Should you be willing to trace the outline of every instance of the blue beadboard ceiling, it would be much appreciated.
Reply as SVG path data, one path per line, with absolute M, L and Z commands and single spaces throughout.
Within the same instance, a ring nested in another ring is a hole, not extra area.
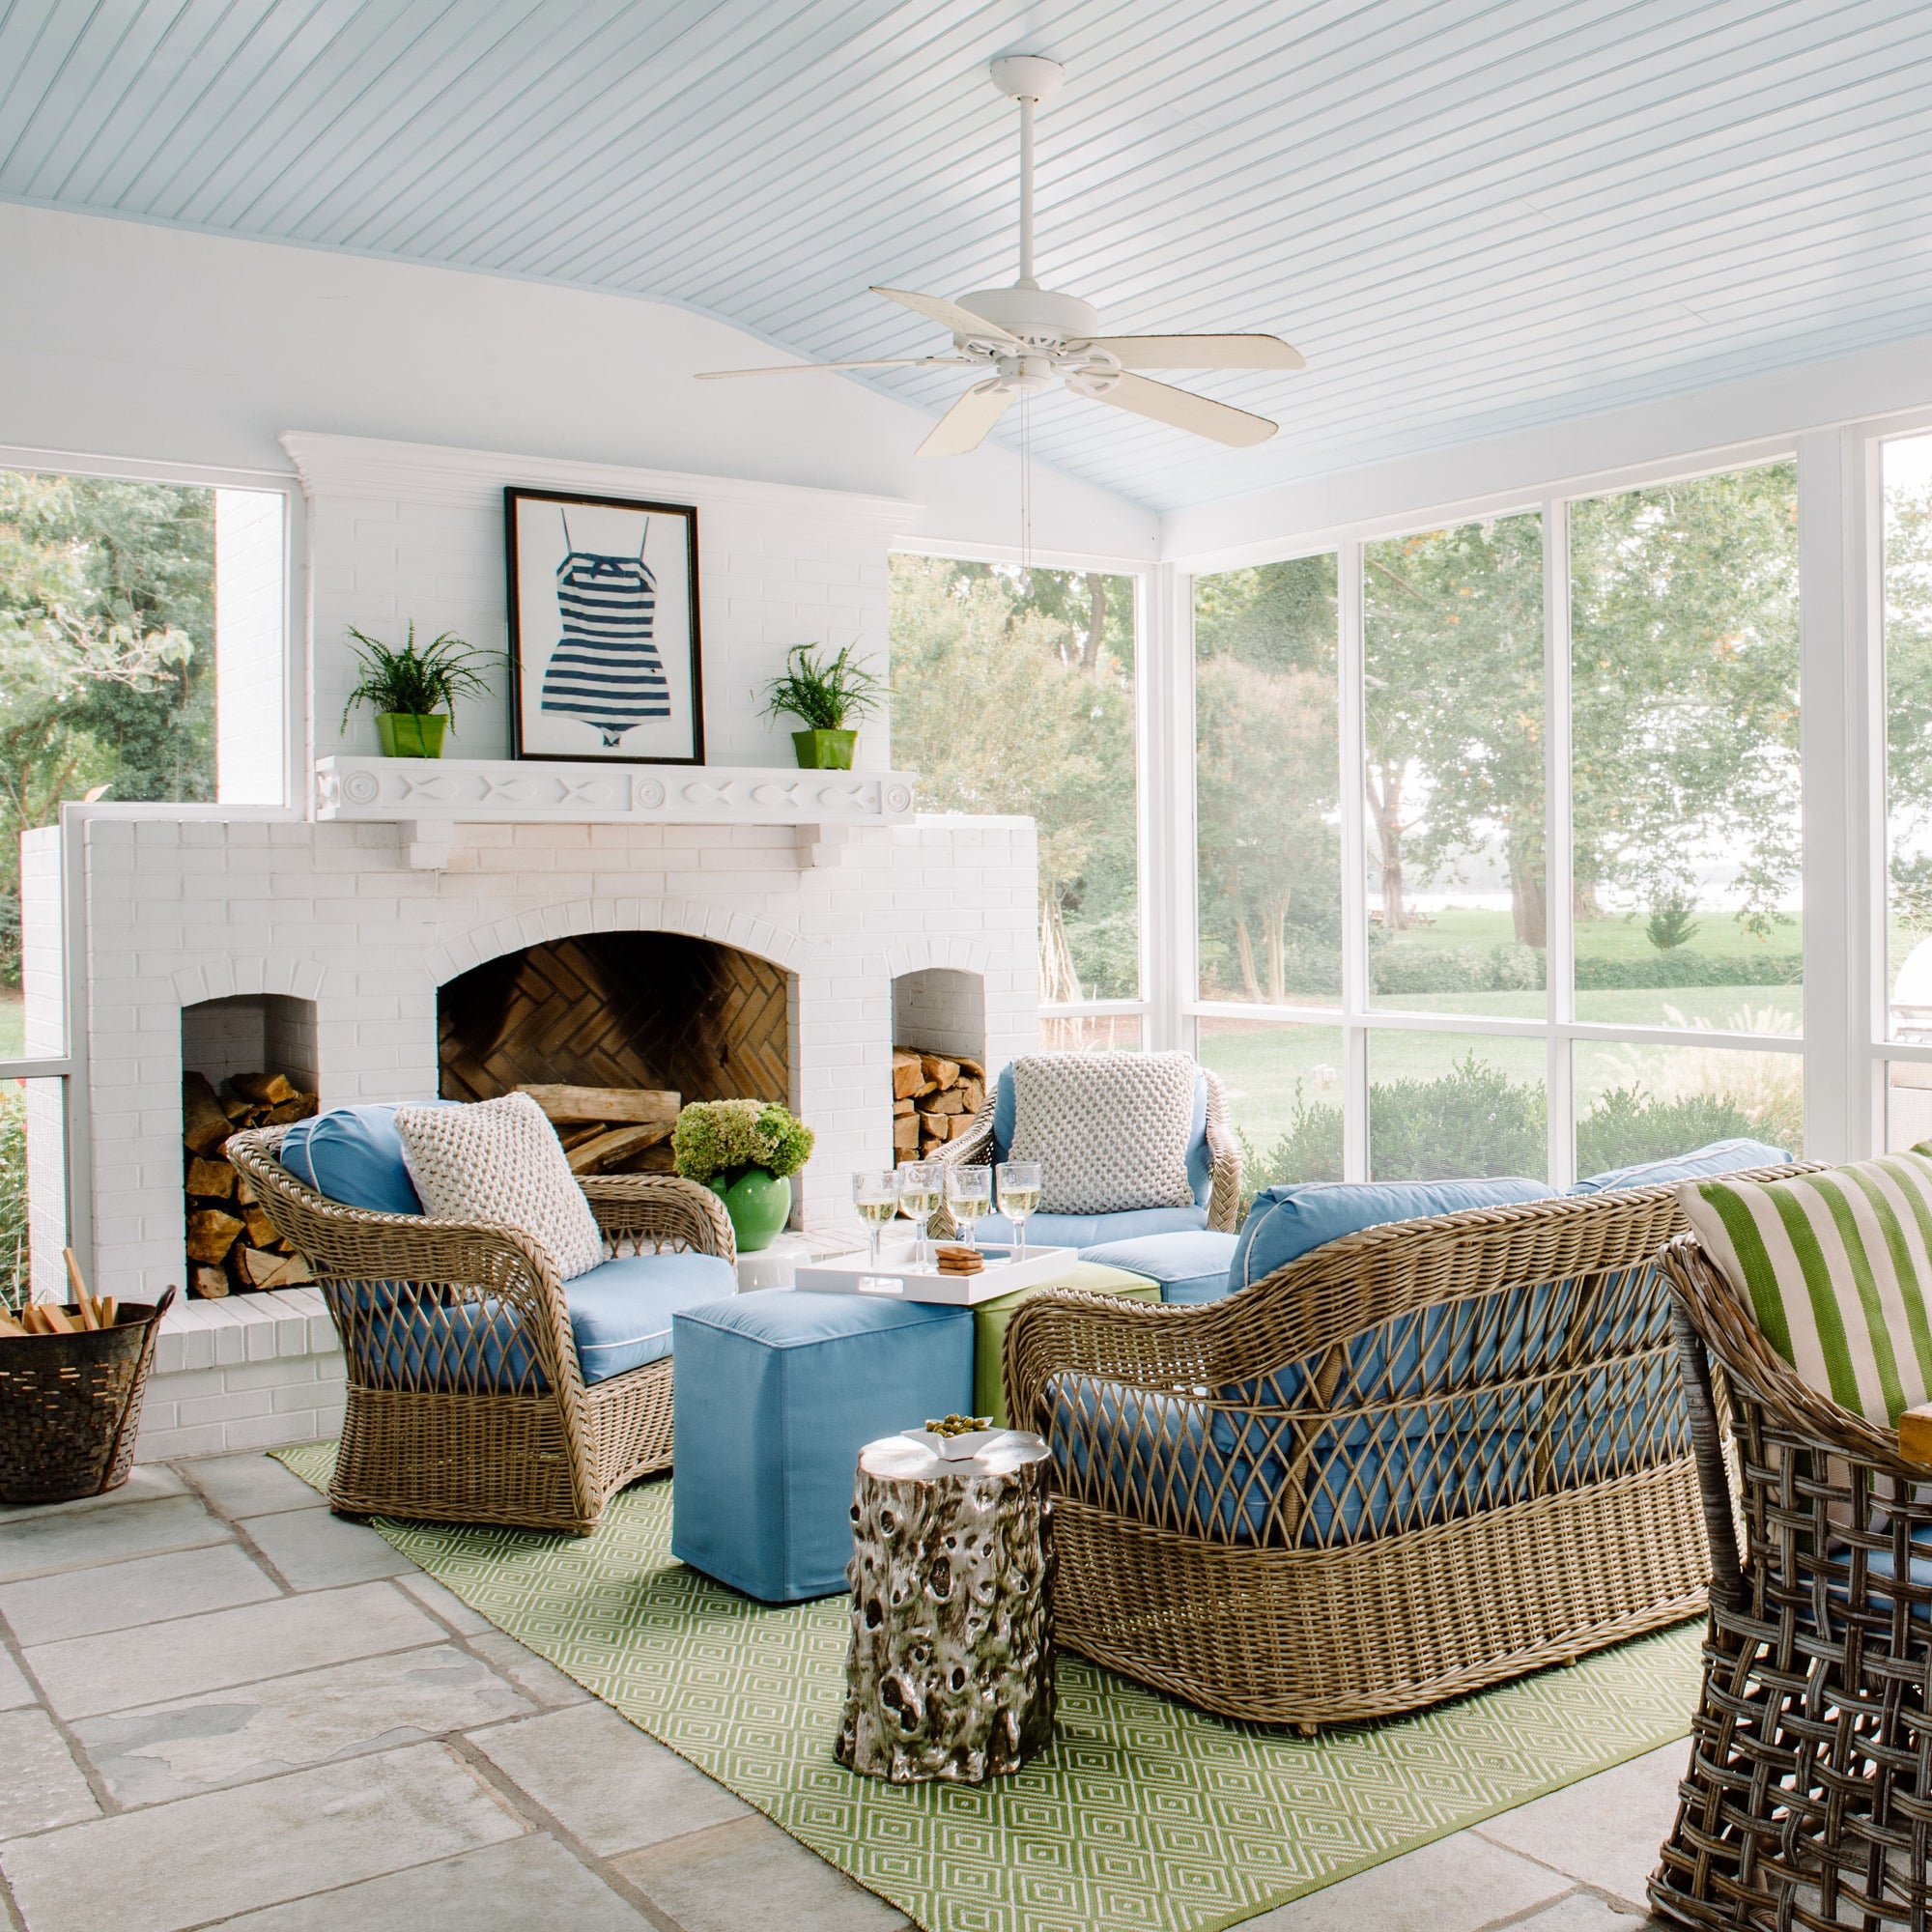
M 1168 508 L 1932 333 L 1932 9 L 1922 0 L 1061 0 L 1028 6 L 936 0 L 0 0 L 0 197 L 686 302 L 810 357 L 930 353 L 940 333 L 864 292 L 873 280 L 950 295 L 1012 279 L 1016 117 L 983 76 L 996 52 L 1045 52 L 1067 64 L 1067 87 L 1040 113 L 1040 279 L 1092 299 L 1116 330 L 1276 329 L 1308 355 L 1306 374 L 1176 377 L 1283 423 L 1270 444 L 1235 452 L 1062 395 L 1033 406 L 1035 454 L 1146 505 Z M 878 373 L 862 379 L 937 412 L 961 386 L 957 375 Z

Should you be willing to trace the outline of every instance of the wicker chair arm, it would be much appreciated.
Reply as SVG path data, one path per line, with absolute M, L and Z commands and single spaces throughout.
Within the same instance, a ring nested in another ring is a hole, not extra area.
M 1179 1394 L 1207 1393 L 1212 1350 L 1213 1306 L 1165 1306 L 1067 1288 L 1045 1288 L 1020 1304 L 1008 1327 L 1003 1373 L 1011 1426 L 1046 1434 L 1048 1383 L 1056 1377 L 1069 1375 Z
M 585 1178 L 581 1183 L 607 1240 L 680 1245 L 736 1263 L 735 1233 L 723 1202 L 710 1189 L 683 1178 L 658 1175 L 621 1175 Z
M 1747 1303 L 1692 1234 L 1683 1234 L 1664 1246 L 1660 1261 L 1678 1305 L 1697 1339 L 1735 1386 L 1760 1405 L 1778 1427 L 1804 1437 L 1819 1456 L 1861 1463 L 1909 1483 L 1932 1483 L 1932 1468 L 1900 1456 L 1895 1434 L 1845 1409 L 1800 1378 L 1793 1368 L 1771 1349 Z
M 933 1158 L 948 1167 L 985 1164 L 990 1160 L 994 1148 L 993 1133 L 994 1101 L 989 1095 L 973 1119 L 973 1123 L 966 1133 L 949 1142 Z M 941 1191 L 942 1200 L 929 1224 L 929 1234 L 936 1239 L 953 1239 L 960 1233 Z
M 1217 1232 L 1236 1232 L 1240 1225 L 1242 1170 L 1238 1141 L 1231 1125 L 1225 1087 L 1217 1075 L 1208 1070 L 1206 1074 L 1208 1093 L 1206 1137 L 1210 1158 L 1211 1186 L 1208 1226 Z

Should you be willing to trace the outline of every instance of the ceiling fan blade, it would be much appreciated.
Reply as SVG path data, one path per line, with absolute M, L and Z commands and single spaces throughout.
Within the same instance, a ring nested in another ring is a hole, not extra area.
M 978 448 L 994 426 L 1018 398 L 1018 390 L 1006 390 L 994 384 L 981 384 L 970 389 L 957 400 L 919 447 L 917 454 L 926 457 L 941 457 L 968 453 Z
M 1002 327 L 946 298 L 873 284 L 871 292 L 892 299 L 938 323 L 955 334 L 1018 347 L 1021 340 Z
M 810 364 L 797 364 L 700 372 L 695 372 L 696 380 L 717 380 L 738 377 L 895 366 L 969 366 L 971 357 L 944 356 L 860 359 Z
M 1128 374 L 1113 379 L 1103 390 L 1079 386 L 1076 393 L 1231 446 L 1246 448 L 1265 440 L 1277 433 L 1278 425 L 1266 418 L 1141 377 Z
M 1175 368 L 1301 369 L 1307 365 L 1301 354 L 1276 335 L 1255 333 L 1251 334 L 1192 334 L 1098 337 L 1069 345 L 1073 348 L 1093 348 L 1109 352 L 1127 369 Z

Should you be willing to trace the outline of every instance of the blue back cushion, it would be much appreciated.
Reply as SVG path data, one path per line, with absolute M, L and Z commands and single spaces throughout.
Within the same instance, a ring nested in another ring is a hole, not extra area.
M 1242 1229 L 1229 1273 L 1230 1291 L 1236 1292 L 1261 1280 L 1298 1257 L 1340 1237 L 1378 1225 L 1480 1208 L 1524 1203 L 1552 1197 L 1552 1188 L 1529 1179 L 1503 1178 L 1452 1181 L 1283 1184 L 1258 1193 Z
M 1707 1145 L 1685 1154 L 1628 1166 L 1601 1173 L 1578 1180 L 1571 1191 L 1579 1196 L 1634 1188 L 1789 1163 L 1791 1156 L 1786 1151 L 1749 1138 L 1732 1138 Z
M 1211 1195 L 1211 1159 L 1206 1137 L 1208 1099 L 1207 1075 L 1197 1071 L 1187 1156 L 1188 1173 L 1197 1207 L 1206 1208 Z M 1015 1130 L 1016 1107 L 1011 1063 L 999 1072 L 996 1083 L 993 1130 L 995 1146 L 994 1161 L 1007 1160 Z M 1103 1231 L 1094 1238 L 1110 1238 Z
M 394 1214 L 422 1215 L 424 1208 L 408 1172 L 394 1117 L 398 1105 L 456 1105 L 448 1100 L 372 1103 L 337 1109 L 292 1124 L 281 1143 L 279 1160 L 301 1181 L 329 1200 L 345 1206 Z

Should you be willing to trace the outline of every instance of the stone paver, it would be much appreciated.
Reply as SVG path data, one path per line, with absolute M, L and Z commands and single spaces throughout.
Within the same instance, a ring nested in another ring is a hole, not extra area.
M 368 1526 L 345 1520 L 323 1509 L 287 1512 L 243 1520 L 240 1526 L 292 1589 L 299 1591 L 328 1588 L 413 1572 L 418 1567 Z
M 448 1645 L 435 1645 L 209 1692 L 202 1696 L 77 1722 L 73 1732 L 118 1802 L 128 1806 L 157 1803 L 397 1744 L 410 1743 L 530 1714 L 534 1707 L 476 1657 Z
M 0 1515 L 0 1863 L 26 1932 L 175 1932 L 218 1922 L 223 1932 L 514 1932 L 554 1924 L 587 1932 L 902 1932 L 908 1921 L 493 1626 L 364 1527 L 330 1517 L 314 1492 L 267 1457 L 231 1455 L 139 1471 L 115 1497 Z M 1264 1932 L 1646 1932 L 1642 1888 L 1668 1818 L 1685 1747 L 1677 1745 L 1462 1832 L 1248 1922 Z
M 327 1509 L 327 1497 L 273 1458 L 257 1452 L 197 1459 L 180 1465 L 189 1483 L 224 1514 L 238 1518 L 261 1516 L 278 1511 Z
M 118 1633 L 73 1638 L 28 1648 L 23 1654 L 56 1713 L 70 1719 L 124 1710 L 265 1678 L 437 1641 L 446 1634 L 416 1604 L 386 1583 L 370 1583 L 336 1592 L 292 1597 L 146 1627 L 138 1643 Z
M 612 1856 L 749 1814 L 751 1807 L 601 1702 L 589 1702 L 477 1734 L 471 1741 L 524 1791 L 593 1852 Z
M 0 1613 L 20 1644 L 28 1645 L 114 1631 L 232 1607 L 281 1596 L 280 1588 L 238 1544 L 216 1545 L 69 1572 L 0 1586 Z

